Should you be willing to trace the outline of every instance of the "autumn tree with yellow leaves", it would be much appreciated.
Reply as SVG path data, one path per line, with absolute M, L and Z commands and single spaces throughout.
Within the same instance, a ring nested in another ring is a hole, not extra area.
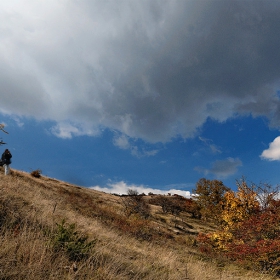
M 237 192 L 229 191 L 224 195 L 224 200 L 221 214 L 221 218 L 223 225 L 223 230 L 230 230 L 234 228 L 238 228 L 243 221 L 248 219 L 252 215 L 260 210 L 260 204 L 257 198 L 257 193 L 254 185 L 248 186 L 248 185 L 243 177 L 240 181 L 237 181 Z
M 274 188 L 267 184 L 261 184 L 257 186 L 254 184 L 248 185 L 245 179 L 243 178 L 237 182 L 237 192 L 230 190 L 225 193 L 220 219 L 221 223 L 218 231 L 210 234 L 200 234 L 197 239 L 200 244 L 201 250 L 208 253 L 221 254 L 225 257 L 259 270 L 271 271 L 276 275 L 280 276 L 280 203 L 277 197 L 279 190 L 278 185 Z

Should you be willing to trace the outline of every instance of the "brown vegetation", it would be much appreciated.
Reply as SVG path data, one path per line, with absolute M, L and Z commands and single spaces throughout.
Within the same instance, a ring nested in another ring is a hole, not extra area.
M 129 197 L 121 197 L 73 185 L 43 176 L 35 177 L 27 173 L 13 170 L 10 176 L 4 176 L 0 167 L 0 187 L 1 191 L 0 204 L 0 261 L 1 265 L 0 274 L 0 279 L 95 279 L 150 280 L 159 279 L 173 280 L 230 279 L 235 280 L 272 279 L 270 277 L 243 270 L 220 260 L 210 259 L 201 254 L 196 246 L 196 235 L 200 232 L 208 233 L 214 231 L 216 226 L 210 223 L 195 219 L 191 213 L 185 210 L 195 206 L 182 203 L 185 199 L 180 199 L 180 209 L 174 210 L 174 197 L 170 196 L 172 208 L 165 212 L 161 205 L 149 201 L 156 196 Z
M 42 173 L 43 172 L 39 169 L 35 170 L 34 170 L 30 172 L 30 175 L 36 178 L 40 178 Z

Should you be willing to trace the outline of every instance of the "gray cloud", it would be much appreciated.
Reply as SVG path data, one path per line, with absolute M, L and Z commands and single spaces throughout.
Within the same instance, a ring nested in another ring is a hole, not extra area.
M 54 132 L 57 136 L 66 137 L 85 134 L 96 135 L 98 127 L 107 127 L 121 132 L 132 138 L 141 138 L 149 142 L 168 141 L 177 136 L 190 137 L 196 134 L 197 130 L 209 117 L 221 121 L 238 114 L 264 115 L 270 119 L 273 126 L 280 127 L 280 103 L 275 91 L 279 90 L 280 56 L 279 52 L 280 4 L 276 1 L 150 1 L 73 1 L 50 1 L 38 4 L 27 0 L 23 2 L 15 0 L 1 3 L 0 54 L 0 89 L 1 99 L 0 112 L 21 116 L 33 116 L 38 119 L 50 119 L 57 122 Z
M 115 132 L 115 135 L 113 139 L 113 144 L 121 149 L 126 150 L 130 150 L 131 154 L 134 156 L 139 157 L 137 158 L 154 156 L 158 153 L 158 150 L 152 149 L 142 148 L 144 147 L 139 146 L 135 143 L 135 139 L 132 139 L 128 137 L 128 136 L 124 134 L 120 134 Z
M 211 153 L 215 154 L 219 154 L 222 153 L 219 147 L 216 146 L 211 139 L 207 139 L 199 136 L 199 140 L 203 142 L 204 143 L 206 147 L 208 147 L 211 152 Z
M 242 166 L 242 161 L 238 158 L 232 158 L 230 157 L 224 160 L 217 160 L 211 164 L 213 165 L 210 167 L 212 168 L 208 169 L 200 167 L 196 167 L 195 169 L 196 171 L 204 173 L 204 175 L 213 174 L 219 178 L 225 178 L 236 173 L 238 167 L 241 166 Z

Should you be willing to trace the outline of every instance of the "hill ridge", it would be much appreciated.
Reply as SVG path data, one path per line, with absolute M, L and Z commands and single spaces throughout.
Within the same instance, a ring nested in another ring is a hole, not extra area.
M 0 279 L 136 279 L 164 279 L 168 280 L 197 279 L 258 279 L 256 275 L 235 269 L 220 270 L 214 263 L 202 261 L 196 248 L 192 246 L 193 236 L 168 222 L 176 218 L 169 214 L 162 214 L 158 206 L 152 206 L 152 217 L 146 220 L 138 219 L 134 217 L 126 218 L 123 212 L 122 197 L 79 186 L 44 176 L 38 178 L 32 177 L 29 173 L 12 169 L 12 175 L 5 176 L 0 168 L 1 209 L 0 213 L 1 229 L 1 246 L 0 259 L 2 266 L 0 273 Z M 84 260 L 76 262 L 77 267 L 76 271 L 67 268 L 73 267 L 73 263 L 64 252 L 53 252 L 48 239 L 51 234 L 56 234 L 56 226 L 65 220 L 67 224 L 75 224 L 77 232 L 87 236 L 89 240 L 96 240 L 92 254 Z M 187 220 L 190 227 L 189 231 L 193 233 L 211 228 L 195 220 Z M 151 239 L 149 230 L 150 224 L 154 225 L 152 233 L 157 238 Z M 14 271 L 10 270 L 12 264 Z M 139 230 L 139 235 L 135 234 Z

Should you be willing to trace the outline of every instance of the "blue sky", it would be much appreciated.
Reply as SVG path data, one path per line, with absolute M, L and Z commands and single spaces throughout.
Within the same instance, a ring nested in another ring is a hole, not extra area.
M 75 0 L 37 2 L 29 0 L 11 0 L 0 3 L 1 18 L 0 23 L 0 121 L 9 133 L 0 135 L 7 145 L 1 146 L 2 150 L 9 148 L 13 155 L 12 168 L 27 171 L 41 169 L 44 175 L 79 185 L 115 193 L 125 193 L 129 187 L 142 192 L 173 192 L 184 194 L 194 188 L 197 181 L 202 178 L 222 180 L 227 187 L 235 188 L 235 181 L 243 176 L 257 184 L 261 182 L 277 185 L 280 180 L 280 140 L 279 136 L 280 116 L 279 82 L 280 78 L 280 3 L 276 1 L 245 1 L 193 0 L 179 1 L 174 0 L 116 1 Z

